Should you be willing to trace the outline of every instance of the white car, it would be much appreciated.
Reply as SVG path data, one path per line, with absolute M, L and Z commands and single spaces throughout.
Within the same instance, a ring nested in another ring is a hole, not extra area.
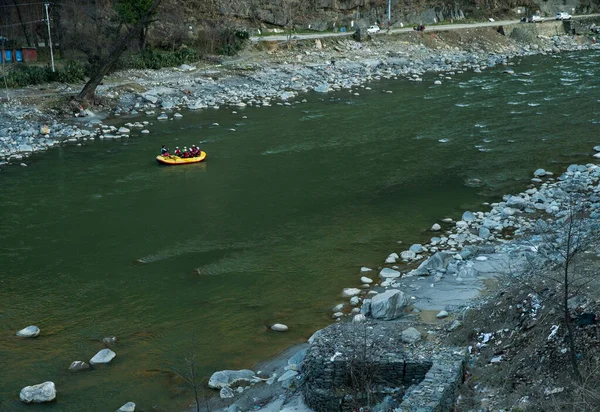
M 381 31 L 381 29 L 376 25 L 372 25 L 367 28 L 367 33 L 371 34 L 375 34 Z
M 533 15 L 527 20 L 531 23 L 539 23 L 543 22 L 543 18 L 541 16 L 537 15 Z
M 558 12 L 556 16 L 556 20 L 569 20 L 573 17 L 571 15 L 565 12 Z

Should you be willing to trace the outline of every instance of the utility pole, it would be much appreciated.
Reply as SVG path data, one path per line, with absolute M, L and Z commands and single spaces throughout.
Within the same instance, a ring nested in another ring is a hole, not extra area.
M 387 26 L 389 31 L 392 28 L 390 27 L 391 21 L 391 0 L 388 0 L 388 24 Z
M 46 20 L 47 22 L 48 37 L 50 49 L 51 59 L 51 64 L 52 72 L 56 72 L 55 71 L 52 42 L 51 35 L 50 26 L 48 9 L 49 5 L 49 3 L 45 3 Z

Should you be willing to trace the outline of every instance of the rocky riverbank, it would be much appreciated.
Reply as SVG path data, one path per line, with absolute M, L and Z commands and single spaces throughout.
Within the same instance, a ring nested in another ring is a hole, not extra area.
M 586 36 L 558 35 L 562 26 L 546 26 L 544 31 L 535 25 L 517 25 L 503 28 L 504 36 L 495 28 L 485 28 L 390 35 L 381 34 L 365 42 L 355 42 L 351 37 L 287 42 L 260 42 L 249 47 L 234 59 L 154 71 L 126 71 L 113 74 L 98 89 L 98 95 L 104 106 L 84 108 L 68 100 L 81 85 L 50 85 L 6 92 L 0 117 L 0 163 L 22 164 L 29 155 L 62 144 L 84 144 L 88 140 L 120 137 L 138 134 L 154 120 L 166 120 L 182 110 L 216 109 L 223 106 L 236 107 L 302 104 L 304 93 L 311 91 L 322 93 L 338 90 L 369 91 L 368 82 L 380 79 L 407 79 L 411 81 L 423 81 L 426 73 L 439 73 L 439 78 L 433 80 L 438 86 L 455 74 L 467 71 L 478 72 L 498 65 L 509 66 L 515 58 L 536 54 L 547 54 L 600 48 Z M 101 120 L 106 115 L 137 115 L 145 116 L 145 120 L 129 124 L 117 134 L 117 129 L 102 127 Z M 104 113 L 97 118 L 92 112 Z M 514 72 L 507 68 L 507 75 Z M 548 36 L 551 31 L 558 34 Z

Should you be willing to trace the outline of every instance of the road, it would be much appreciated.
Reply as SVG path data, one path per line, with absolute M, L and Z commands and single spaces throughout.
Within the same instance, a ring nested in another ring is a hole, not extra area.
M 485 22 L 466 24 L 450 24 L 426 26 L 426 31 L 443 31 L 464 29 L 468 28 L 489 27 L 496 27 L 502 25 L 520 24 L 520 20 L 503 20 L 501 21 Z M 293 40 L 301 40 L 334 37 L 341 37 L 353 35 L 353 31 L 341 33 L 334 33 L 324 32 L 312 34 L 294 34 L 292 37 Z M 255 36 L 251 37 L 251 41 L 257 42 L 260 41 L 283 41 L 288 40 L 288 36 L 285 34 L 282 35 L 262 36 Z M 404 33 L 413 31 L 412 27 L 407 27 L 405 28 L 398 28 L 390 30 L 391 33 Z M 599 14 L 591 14 L 589 15 L 573 16 L 573 18 L 591 17 L 599 16 Z M 379 36 L 387 34 L 387 30 L 383 30 L 377 34 Z M 544 17 L 545 21 L 556 21 L 551 17 Z M 544 24 L 542 23 L 534 23 L 537 24 Z

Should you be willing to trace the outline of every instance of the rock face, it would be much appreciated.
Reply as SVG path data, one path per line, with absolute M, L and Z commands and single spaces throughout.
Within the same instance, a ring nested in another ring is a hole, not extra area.
M 29 326 L 17 332 L 16 335 L 20 337 L 28 338 L 32 338 L 37 337 L 40 333 L 40 329 L 36 326 Z
M 104 364 L 108 363 L 112 361 L 116 355 L 116 353 L 109 349 L 102 349 L 90 360 L 90 364 L 93 365 L 100 364 Z
M 392 320 L 401 316 L 407 303 L 403 292 L 396 289 L 389 289 L 384 292 L 374 296 L 370 302 L 370 313 L 373 318 L 385 320 Z
M 50 381 L 48 381 L 41 384 L 26 387 L 21 390 L 20 395 L 20 400 L 25 403 L 41 403 L 53 401 L 56 397 L 56 391 L 54 383 Z
M 251 381 L 255 374 L 252 370 L 241 370 L 237 371 L 231 370 L 224 370 L 213 373 L 209 380 L 208 385 L 211 388 L 216 389 L 220 389 L 224 387 L 232 385 L 234 383 L 241 381 Z

